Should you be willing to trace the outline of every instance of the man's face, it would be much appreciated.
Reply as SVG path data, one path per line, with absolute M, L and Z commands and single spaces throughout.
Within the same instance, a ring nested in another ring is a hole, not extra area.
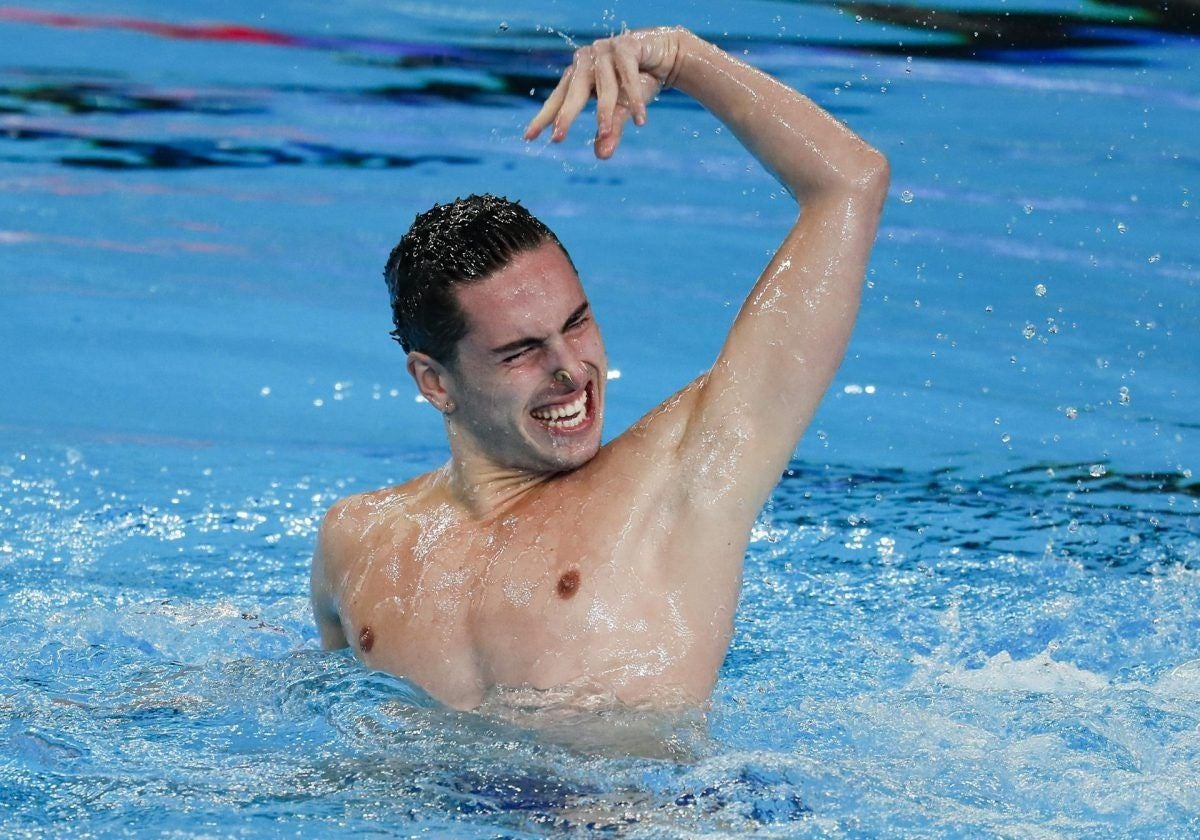
M 600 445 L 607 366 L 603 342 L 577 275 L 559 245 L 550 242 L 516 255 L 508 265 L 481 281 L 457 287 L 455 294 L 470 329 L 458 345 L 456 361 L 449 371 L 449 383 L 456 406 L 454 424 L 500 465 L 539 472 L 568 470 L 581 466 L 595 455 Z

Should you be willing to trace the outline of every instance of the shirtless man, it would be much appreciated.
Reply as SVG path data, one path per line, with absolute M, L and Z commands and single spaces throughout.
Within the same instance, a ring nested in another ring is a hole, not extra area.
M 322 524 L 312 569 L 312 602 L 324 648 L 351 646 L 366 665 L 408 678 L 451 707 L 474 708 L 496 687 L 578 687 L 632 704 L 703 704 L 710 695 L 731 638 L 749 532 L 837 369 L 849 339 L 889 177 L 886 158 L 808 99 L 679 27 L 628 32 L 581 49 L 525 133 L 530 141 L 550 124 L 559 142 L 592 96 L 597 100 L 596 156 L 611 157 L 628 120 L 645 125 L 647 105 L 664 85 L 681 90 L 711 111 L 793 193 L 803 211 L 749 294 L 711 371 L 672 396 L 620 436 L 601 447 L 606 378 L 605 349 L 575 269 L 557 239 L 520 207 L 492 197 L 474 197 L 424 213 L 392 254 L 387 273 L 399 339 L 408 352 L 407 366 L 424 398 L 442 413 L 452 454 L 448 463 L 403 485 L 346 498 L 333 506 Z M 438 291 L 458 315 L 436 310 Z

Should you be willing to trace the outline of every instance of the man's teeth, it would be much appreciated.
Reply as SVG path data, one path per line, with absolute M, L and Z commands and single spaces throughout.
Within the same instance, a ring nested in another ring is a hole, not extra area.
M 584 410 L 587 403 L 587 394 L 585 390 L 574 402 L 565 405 L 542 409 L 536 409 L 531 412 L 532 416 L 545 422 L 552 422 L 557 426 L 568 428 L 579 425 L 585 418 Z

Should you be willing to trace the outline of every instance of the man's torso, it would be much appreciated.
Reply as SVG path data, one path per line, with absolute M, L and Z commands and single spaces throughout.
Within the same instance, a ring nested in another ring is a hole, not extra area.
M 678 432 L 667 409 L 638 424 L 583 467 L 538 486 L 495 515 L 475 521 L 452 503 L 439 470 L 397 487 L 352 497 L 333 507 L 323 529 L 327 577 L 343 635 L 366 664 L 412 679 L 440 699 L 459 707 L 475 707 L 492 686 L 551 687 L 580 682 L 610 690 L 624 703 L 701 701 L 708 696 L 729 643 L 748 528 L 756 511 L 741 505 L 698 503 L 684 473 L 706 465 L 680 463 L 669 453 Z

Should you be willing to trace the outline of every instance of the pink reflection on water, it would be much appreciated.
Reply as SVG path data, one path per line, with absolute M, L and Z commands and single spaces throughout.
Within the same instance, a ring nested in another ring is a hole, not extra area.
M 303 192 L 286 192 L 275 190 L 253 190 L 214 186 L 182 186 L 157 183 L 124 181 L 109 177 L 98 177 L 90 174 L 85 177 L 77 178 L 61 175 L 7 178 L 0 178 L 0 190 L 7 192 L 40 192 L 63 196 L 85 196 L 115 193 L 135 193 L 147 195 L 201 195 L 219 197 L 237 201 L 325 205 L 333 200 L 328 194 L 309 191 Z
M 244 255 L 248 252 L 243 247 L 223 244 L 171 239 L 152 239 L 139 242 L 125 242 L 102 238 L 88 238 L 30 231 L 0 230 L 0 245 L 19 245 L 31 243 L 45 243 L 141 254 L 168 254 L 180 252 Z

